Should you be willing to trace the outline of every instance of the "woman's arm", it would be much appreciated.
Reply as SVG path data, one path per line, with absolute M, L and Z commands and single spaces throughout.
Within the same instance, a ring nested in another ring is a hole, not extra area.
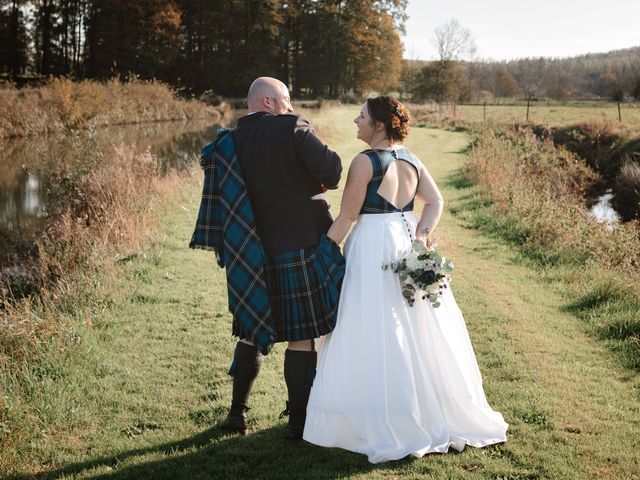
M 358 154 L 352 161 L 349 170 L 346 185 L 342 197 L 340 213 L 328 231 L 327 236 L 338 244 L 341 243 L 348 232 L 351 225 L 357 218 L 364 202 L 366 194 L 367 186 L 373 175 L 373 170 L 370 159 L 365 154 Z
M 435 182 L 424 165 L 421 165 L 420 177 L 417 190 L 417 195 L 425 204 L 416 231 L 416 239 L 428 246 L 429 238 L 437 226 L 443 210 L 444 202 L 443 198 Z

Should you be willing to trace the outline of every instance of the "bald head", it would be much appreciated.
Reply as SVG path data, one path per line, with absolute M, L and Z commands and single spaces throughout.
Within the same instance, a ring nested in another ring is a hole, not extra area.
M 290 101 L 289 92 L 287 87 L 283 82 L 271 77 L 259 77 L 251 84 L 247 97 L 247 101 L 249 112 L 266 112 L 274 114 L 281 114 L 293 111 Z

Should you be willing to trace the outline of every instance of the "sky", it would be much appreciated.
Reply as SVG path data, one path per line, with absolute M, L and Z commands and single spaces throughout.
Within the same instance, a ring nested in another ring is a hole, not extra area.
M 537 0 L 531 1 L 509 0 L 408 0 L 406 34 L 402 39 L 405 46 L 404 57 L 408 59 L 436 60 L 436 52 L 431 43 L 435 28 L 454 18 L 474 35 L 477 48 L 476 56 L 482 59 L 504 60 L 528 57 L 568 57 L 589 53 L 606 52 L 612 50 L 640 46 L 640 0 Z

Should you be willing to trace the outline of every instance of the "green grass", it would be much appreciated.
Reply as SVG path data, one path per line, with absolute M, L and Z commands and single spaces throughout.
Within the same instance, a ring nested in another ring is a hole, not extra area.
M 79 330 L 76 363 L 60 367 L 71 393 L 65 403 L 71 411 L 67 429 L 58 428 L 21 446 L 22 462 L 14 466 L 17 478 L 28 478 L 32 472 L 43 478 L 197 478 L 234 479 L 249 478 L 368 479 L 411 478 L 456 479 L 531 479 L 640 478 L 640 381 L 638 374 L 621 366 L 617 356 L 591 335 L 581 316 L 591 305 L 603 305 L 597 292 L 579 304 L 571 297 L 565 267 L 537 268 L 511 245 L 474 228 L 467 215 L 460 214 L 465 204 L 485 208 L 477 190 L 459 173 L 466 160 L 467 137 L 464 133 L 414 128 L 407 143 L 425 163 L 443 190 L 447 208 L 437 232 L 441 251 L 456 262 L 453 290 L 465 317 L 484 380 L 484 386 L 490 404 L 503 415 L 510 425 L 507 444 L 483 449 L 467 448 L 464 452 L 372 465 L 362 455 L 283 440 L 285 420 L 277 418 L 287 397 L 282 372 L 284 346 L 279 344 L 267 358 L 251 400 L 250 423 L 255 433 L 246 439 L 226 434 L 215 425 L 223 419 L 230 401 L 231 381 L 226 374 L 235 343 L 230 334 L 230 316 L 227 310 L 224 270 L 218 269 L 211 253 L 187 249 L 199 201 L 199 184 L 186 183 L 183 196 L 168 208 L 163 225 L 166 238 L 147 253 L 121 262 L 122 277 L 106 287 L 110 299 L 92 316 L 92 325 L 83 325 L 81 317 L 72 325 Z M 344 107 L 307 113 L 323 136 L 347 160 L 362 147 L 355 140 L 351 121 L 358 109 Z M 333 210 L 337 212 L 340 192 L 331 192 Z M 43 379 L 55 377 L 55 372 L 43 372 Z
M 535 124 L 545 124 L 557 126 L 573 125 L 578 123 L 610 121 L 618 124 L 618 111 L 616 103 L 608 102 L 572 102 L 565 104 L 546 104 L 546 102 L 531 102 L 528 120 Z M 455 115 L 451 106 L 445 106 L 441 113 L 438 108 L 428 105 L 422 108 L 429 118 L 445 118 L 471 122 L 480 122 L 484 121 L 496 123 L 517 122 L 526 122 L 526 116 L 527 108 L 526 103 L 521 105 L 497 105 L 487 104 L 486 111 L 482 105 L 457 105 Z M 640 103 L 626 103 L 621 105 L 622 124 L 636 131 L 640 131 Z

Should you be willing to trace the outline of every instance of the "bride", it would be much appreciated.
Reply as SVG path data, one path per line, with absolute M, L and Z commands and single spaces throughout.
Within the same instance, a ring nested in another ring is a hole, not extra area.
M 416 239 L 427 245 L 443 209 L 443 198 L 429 173 L 413 153 L 401 144 L 408 132 L 409 116 L 404 106 L 392 97 L 382 96 L 368 99 L 355 121 L 358 127 L 357 137 L 371 147 L 353 158 L 342 200 L 341 211 L 327 235 L 338 244 L 344 239 L 353 221 L 357 222 L 345 245 L 346 273 L 342 288 L 336 329 L 326 337 L 309 401 L 303 439 L 320 446 L 337 447 L 367 455 L 369 462 L 376 463 L 435 452 L 446 452 L 450 446 L 460 451 L 467 445 L 478 447 L 506 441 L 507 426 L 501 414 L 492 410 L 485 398 L 481 377 L 463 318 L 450 289 L 445 289 L 438 309 L 419 297 L 411 307 L 404 300 L 397 275 L 391 269 L 383 270 L 382 265 L 397 260 L 410 249 L 412 241 Z M 412 211 L 416 195 L 426 204 L 418 222 Z

